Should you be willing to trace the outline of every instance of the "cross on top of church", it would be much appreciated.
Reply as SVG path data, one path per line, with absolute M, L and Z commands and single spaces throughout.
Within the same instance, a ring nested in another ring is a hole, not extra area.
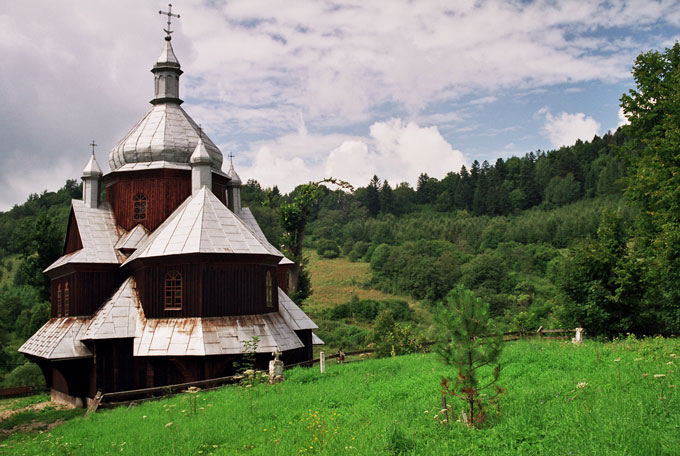
M 230 152 L 228 156 L 230 159 L 230 163 L 233 167 L 233 157 L 234 157 L 233 153 Z
M 168 12 L 159 11 L 159 14 L 168 16 L 167 27 L 167 29 L 163 29 L 166 33 L 167 34 L 166 38 L 168 41 L 171 37 L 171 33 L 173 33 L 173 31 L 171 31 L 171 18 L 173 17 L 180 18 L 180 14 L 173 14 L 172 11 L 172 4 L 168 4 Z
M 96 154 L 95 153 L 95 148 L 97 145 L 94 140 L 91 141 L 93 142 L 88 145 L 92 146 L 92 155 Z

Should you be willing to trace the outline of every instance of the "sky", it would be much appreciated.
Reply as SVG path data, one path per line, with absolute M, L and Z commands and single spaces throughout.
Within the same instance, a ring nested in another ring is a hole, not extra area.
M 179 88 L 184 108 L 226 156 L 232 152 L 235 167 L 242 180 L 256 179 L 263 186 L 288 192 L 297 185 L 333 176 L 364 187 L 374 174 L 394 186 L 402 181 L 414 186 L 421 172 L 439 179 L 464 165 L 557 148 L 613 131 L 626 120 L 618 105 L 620 96 L 635 86 L 630 70 L 637 54 L 672 46 L 680 36 L 680 1 L 581 1 L 351 0 L 347 1 L 267 0 L 175 0 L 172 11 L 182 16 L 173 22 L 173 47 L 184 71 Z M 79 178 L 92 150 L 88 143 L 95 140 L 97 160 L 106 174 L 109 152 L 150 108 L 154 77 L 149 71 L 162 49 L 167 17 L 158 14 L 168 3 L 154 0 L 24 1 L 0 0 L 0 211 L 5 211 L 34 193 L 61 188 L 66 180 Z

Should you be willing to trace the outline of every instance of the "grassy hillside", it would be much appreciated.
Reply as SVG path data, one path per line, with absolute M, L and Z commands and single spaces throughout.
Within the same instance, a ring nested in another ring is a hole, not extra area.
M 493 416 L 487 428 L 473 431 L 457 421 L 443 426 L 440 415 L 440 377 L 450 373 L 431 355 L 420 354 L 339 365 L 331 364 L 324 376 L 314 369 L 298 368 L 287 372 L 286 382 L 275 386 L 228 387 L 195 395 L 185 394 L 165 400 L 100 412 L 86 419 L 76 418 L 43 434 L 11 437 L 0 448 L 6 454 L 142 454 L 146 455 L 235 454 L 269 455 L 322 454 L 390 455 L 395 454 L 442 455 L 525 455 L 618 455 L 625 454 L 648 455 L 680 454 L 680 396 L 676 387 L 680 382 L 680 372 L 676 364 L 680 341 L 659 338 L 640 341 L 634 339 L 605 343 L 587 341 L 582 347 L 566 342 L 521 342 L 508 344 L 503 355 L 502 385 L 507 388 L 499 416 Z

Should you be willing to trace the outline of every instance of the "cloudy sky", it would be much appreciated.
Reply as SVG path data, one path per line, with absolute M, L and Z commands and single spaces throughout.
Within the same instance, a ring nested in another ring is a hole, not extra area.
M 404 181 L 414 184 L 421 171 L 438 178 L 464 164 L 551 149 L 612 131 L 623 121 L 618 105 L 620 95 L 633 86 L 630 68 L 639 52 L 671 46 L 680 36 L 680 6 L 677 1 L 581 1 L 351 0 L 345 1 L 261 0 L 175 0 L 172 8 L 182 16 L 174 23 L 173 46 L 185 72 L 180 81 L 184 107 L 226 155 L 232 152 L 239 176 L 288 191 L 300 183 L 331 176 L 364 186 L 374 173 L 394 184 Z M 23 200 L 31 193 L 60 188 L 67 178 L 77 178 L 88 159 L 91 141 L 96 139 L 98 161 L 107 173 L 109 152 L 149 109 L 153 91 L 151 68 L 163 46 L 165 0 L 74 1 L 0 0 L 0 212 Z

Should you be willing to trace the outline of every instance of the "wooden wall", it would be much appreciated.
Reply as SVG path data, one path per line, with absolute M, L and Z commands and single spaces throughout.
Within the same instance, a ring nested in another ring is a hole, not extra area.
M 227 264 L 205 262 L 189 264 L 154 264 L 138 269 L 134 273 L 141 302 L 147 318 L 208 317 L 240 315 L 248 315 L 278 311 L 278 303 L 276 266 L 263 264 Z M 165 276 L 168 271 L 179 271 L 182 276 L 182 310 L 164 310 Z M 266 307 L 266 271 L 272 274 L 273 294 L 273 307 Z
M 191 172 L 187 170 L 158 169 L 141 171 L 112 173 L 108 175 L 105 182 L 106 190 L 106 200 L 112 205 L 116 220 L 119 225 L 128 231 L 141 222 L 149 231 L 153 231 L 192 193 L 191 186 Z M 227 178 L 213 173 L 213 180 L 212 191 L 226 207 L 226 190 Z M 146 195 L 146 218 L 142 220 L 134 219 L 134 197 L 140 193 Z
M 126 172 L 112 173 L 106 182 L 106 199 L 112 206 L 117 223 L 123 228 L 128 231 L 138 224 L 142 224 L 150 231 L 155 230 L 191 193 L 191 172 L 186 170 L 176 170 L 160 169 L 146 171 Z M 146 219 L 134 219 L 134 197 L 140 193 L 146 196 Z
M 72 211 L 71 212 L 67 229 L 66 240 L 63 254 L 66 254 L 74 252 L 83 248 L 82 241 L 80 237 L 76 219 Z
M 63 291 L 67 282 L 69 287 L 69 310 L 68 315 L 62 314 L 62 316 L 89 316 L 94 314 L 97 310 L 122 282 L 123 276 L 116 264 L 107 270 L 93 271 L 73 271 L 51 281 L 51 318 L 58 317 L 57 307 L 58 285 L 62 285 L 62 302 L 64 298 Z

